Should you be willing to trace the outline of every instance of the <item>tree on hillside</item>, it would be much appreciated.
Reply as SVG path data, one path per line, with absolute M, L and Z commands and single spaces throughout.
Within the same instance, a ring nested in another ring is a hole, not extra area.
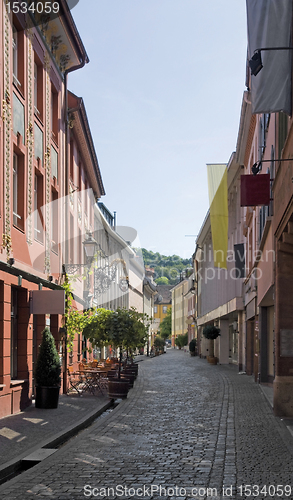
M 167 313 L 165 317 L 160 324 L 160 336 L 164 339 L 170 338 L 172 329 L 172 308 L 170 307 L 167 311 Z
M 156 279 L 156 284 L 161 285 L 169 285 L 169 281 L 167 277 L 163 276 Z
M 157 280 L 165 276 L 168 280 L 168 284 L 172 285 L 176 285 L 183 273 L 185 273 L 187 267 L 191 266 L 191 259 L 183 259 L 177 255 L 168 256 L 162 255 L 157 252 L 156 253 L 147 250 L 143 248 L 141 251 L 143 256 L 145 266 L 153 268 L 155 272 L 155 276 L 154 278 L 157 284 L 162 284 Z

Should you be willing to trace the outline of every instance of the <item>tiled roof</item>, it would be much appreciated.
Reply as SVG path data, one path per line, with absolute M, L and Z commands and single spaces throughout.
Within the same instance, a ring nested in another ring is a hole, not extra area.
M 155 304 L 171 304 L 172 300 L 171 289 L 174 287 L 171 285 L 157 285 L 157 294 L 155 297 Z M 159 298 L 162 298 L 162 300 L 159 300 Z

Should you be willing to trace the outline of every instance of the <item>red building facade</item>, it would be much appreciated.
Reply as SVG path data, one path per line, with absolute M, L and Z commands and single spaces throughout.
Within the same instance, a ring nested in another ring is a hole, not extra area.
M 2 78 L 0 89 L 2 108 L 0 124 L 0 229 L 2 236 L 0 252 L 0 417 L 17 412 L 30 404 L 34 393 L 33 371 L 43 328 L 49 325 L 63 361 L 65 346 L 60 333 L 62 314 L 50 314 L 50 304 L 46 314 L 31 313 L 32 291 L 62 290 L 64 264 L 72 262 L 84 262 L 82 242 L 86 233 L 94 230 L 94 201 L 105 193 L 84 107 L 82 100 L 68 92 L 67 81 L 70 72 L 83 67 L 89 61 L 66 1 L 60 0 L 60 13 L 50 20 L 25 14 L 13 13 L 3 0 L 0 4 L 0 62 Z M 85 305 L 82 280 L 80 279 L 76 308 L 83 309 Z M 65 379 L 62 387 L 66 389 Z

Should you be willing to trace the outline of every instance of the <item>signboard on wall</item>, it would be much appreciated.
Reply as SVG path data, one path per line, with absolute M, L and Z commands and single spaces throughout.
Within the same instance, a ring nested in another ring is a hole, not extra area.
M 31 314 L 61 314 L 61 315 L 65 313 L 65 290 L 35 290 L 30 292 L 30 310 Z
M 261 206 L 270 204 L 270 174 L 261 174 L 257 175 L 241 175 L 241 197 L 240 206 Z

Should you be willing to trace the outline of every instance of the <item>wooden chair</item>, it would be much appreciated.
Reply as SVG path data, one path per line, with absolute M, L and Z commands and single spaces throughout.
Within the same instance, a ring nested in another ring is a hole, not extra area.
M 69 366 L 67 370 L 68 374 L 68 378 L 69 386 L 67 391 L 67 395 L 69 395 L 70 391 L 76 391 L 80 396 L 82 393 L 82 381 L 80 376 L 81 375 L 73 371 L 73 366 Z

